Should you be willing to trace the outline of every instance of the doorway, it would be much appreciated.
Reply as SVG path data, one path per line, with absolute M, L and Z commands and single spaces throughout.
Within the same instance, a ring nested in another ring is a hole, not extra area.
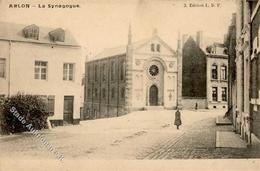
M 150 88 L 149 93 L 149 100 L 150 106 L 157 106 L 158 104 L 158 89 L 156 85 L 152 85 Z
M 63 118 L 65 123 L 72 124 L 73 122 L 73 111 L 74 105 L 73 107 L 74 101 L 74 96 L 64 96 L 64 118 Z

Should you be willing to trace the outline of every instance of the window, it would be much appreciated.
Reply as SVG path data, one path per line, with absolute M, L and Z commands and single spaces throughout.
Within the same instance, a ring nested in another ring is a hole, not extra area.
M 211 72 L 212 70 L 212 79 L 218 79 L 217 70 L 217 66 L 218 65 L 214 64 L 212 66 Z
M 88 79 L 87 77 L 89 83 L 91 80 L 90 75 L 91 77 L 90 72 L 90 65 L 88 65 L 87 68 L 87 75 Z
M 94 90 L 94 97 L 97 97 L 98 95 L 98 91 L 96 87 Z
M 227 88 L 226 87 L 222 87 L 222 101 L 227 101 Z
M 45 79 L 47 79 L 47 62 L 41 61 L 35 61 L 35 79 L 47 80 Z
M 159 71 L 159 68 L 155 65 L 151 65 L 149 69 L 149 72 L 151 76 L 155 76 L 158 75 Z
M 49 115 L 49 116 L 53 116 L 54 115 L 55 101 L 55 96 L 48 96 L 47 103 L 47 107 Z
M 95 81 L 98 81 L 98 65 L 95 65 L 94 72 Z
M 125 98 L 125 88 L 121 88 L 121 98 Z
M 5 72 L 6 68 L 5 70 L 6 66 L 6 59 L 2 58 L 0 58 L 0 78 L 5 78 Z
M 103 64 L 102 67 L 102 80 L 105 81 L 106 81 L 106 71 L 105 73 L 106 64 Z
M 227 66 L 223 65 L 222 67 L 221 65 L 221 80 L 227 80 Z
M 217 87 L 212 87 L 212 99 L 213 101 L 217 101 L 218 99 L 217 95 L 218 95 L 217 91 Z
M 122 60 L 121 63 L 120 78 L 120 80 L 124 80 L 125 74 L 125 60 Z
M 151 44 L 151 51 L 154 52 L 155 51 L 155 47 L 154 44 Z
M 115 88 L 112 88 L 111 91 L 111 98 L 114 99 L 115 95 Z
M 115 70 L 115 64 L 112 60 L 111 65 L 111 80 L 113 81 L 114 80 Z
M 102 90 L 102 98 L 106 98 L 106 89 L 104 87 Z
M 68 63 L 64 63 L 63 66 L 63 80 L 67 80 L 72 81 L 73 79 L 74 68 L 74 64 Z
M 29 26 L 28 26 L 23 29 L 24 37 L 27 38 L 38 40 L 39 38 L 39 27 L 35 25 L 31 25 Z
M 160 43 L 159 45 L 158 43 L 156 48 L 157 52 L 160 52 Z
M 91 93 L 91 89 L 89 88 L 88 87 L 87 97 L 90 98 L 92 97 Z
M 50 41 L 51 40 L 55 42 L 56 41 L 64 42 L 65 40 L 65 30 L 64 30 L 60 28 L 54 30 L 49 32 Z

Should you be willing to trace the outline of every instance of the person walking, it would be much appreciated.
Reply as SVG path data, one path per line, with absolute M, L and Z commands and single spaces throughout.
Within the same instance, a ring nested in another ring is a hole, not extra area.
M 195 106 L 195 110 L 199 109 L 198 108 L 198 103 L 196 101 Z
M 179 127 L 182 123 L 181 118 L 181 114 L 178 108 L 177 107 L 177 111 L 175 113 L 175 118 L 174 125 L 178 126 L 177 127 L 178 130 L 179 128 Z

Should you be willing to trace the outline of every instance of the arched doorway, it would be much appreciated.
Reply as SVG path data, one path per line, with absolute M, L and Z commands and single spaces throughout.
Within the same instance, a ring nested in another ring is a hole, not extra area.
M 156 85 L 152 85 L 150 88 L 149 93 L 149 102 L 150 106 L 157 106 L 158 104 L 158 89 Z

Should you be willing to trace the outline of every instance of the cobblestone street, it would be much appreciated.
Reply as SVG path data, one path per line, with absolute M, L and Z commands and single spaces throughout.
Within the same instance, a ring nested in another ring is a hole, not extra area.
M 215 126 L 215 118 L 209 118 L 194 123 L 194 124 L 189 126 L 183 134 L 177 138 L 170 138 L 166 140 L 159 144 L 155 145 L 153 149 L 145 153 L 138 156 L 138 159 L 194 159 L 192 158 L 199 159 L 209 159 L 232 158 L 260 158 L 260 148 L 256 146 L 249 148 L 242 149 L 242 148 L 238 149 L 234 148 L 215 148 L 216 142 L 216 131 L 232 131 L 232 126 Z
M 75 126 L 69 126 L 57 127 L 51 130 L 46 130 L 41 132 L 47 139 L 49 143 L 53 145 L 58 151 L 64 155 L 64 160 L 77 159 L 111 160 L 116 159 L 128 159 L 132 160 L 153 159 L 210 159 L 233 158 L 260 158 L 260 152 L 259 147 L 246 148 L 242 149 L 228 148 L 216 148 L 216 131 L 232 131 L 232 126 L 216 126 L 215 122 L 216 116 L 223 115 L 223 111 L 202 110 L 200 111 L 182 111 L 182 118 L 183 124 L 178 131 L 173 124 L 175 111 L 165 110 L 161 111 L 140 111 L 116 118 L 103 119 L 84 121 L 79 125 Z M 37 141 L 29 132 L 17 135 L 5 136 L 0 137 L 0 158 L 10 158 L 14 159 L 18 158 L 31 159 L 55 159 L 54 155 L 45 148 L 40 141 Z

